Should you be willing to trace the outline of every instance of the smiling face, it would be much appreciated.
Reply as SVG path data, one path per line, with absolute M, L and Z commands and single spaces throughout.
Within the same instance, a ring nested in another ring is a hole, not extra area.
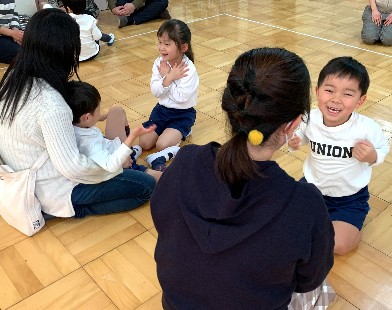
M 361 91 L 359 88 L 359 82 L 355 79 L 351 79 L 347 77 L 341 78 L 335 75 L 330 75 L 326 77 L 321 86 L 316 88 L 317 99 L 318 101 L 318 106 L 323 116 L 324 126 L 333 127 L 341 125 L 349 119 L 353 111 L 361 106 L 366 99 L 366 95 L 361 95 Z
M 162 36 L 158 38 L 158 45 L 157 43 L 158 50 L 160 54 L 164 61 L 168 61 L 172 67 L 176 62 L 177 64 L 181 63 L 183 57 L 183 53 L 187 50 L 187 44 L 182 44 L 180 49 L 173 40 L 169 38 L 167 33 L 165 31 Z

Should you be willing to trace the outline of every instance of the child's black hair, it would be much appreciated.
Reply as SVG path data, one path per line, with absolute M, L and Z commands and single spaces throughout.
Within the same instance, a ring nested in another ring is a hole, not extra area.
M 86 0 L 62 0 L 63 4 L 66 9 L 68 8 L 73 11 L 71 12 L 77 15 L 84 14 L 86 9 Z
M 80 81 L 75 81 L 73 80 L 68 82 L 67 87 L 67 93 L 66 100 L 72 111 L 73 115 L 73 124 L 80 123 L 80 119 L 82 115 L 89 113 L 93 114 L 96 109 L 99 105 L 101 101 L 101 97 L 98 90 L 92 85 L 88 83 Z
M 165 33 L 167 33 L 168 37 L 175 42 L 175 43 L 179 50 L 182 44 L 188 44 L 188 49 L 184 54 L 194 63 L 194 54 L 192 50 L 191 41 L 191 32 L 188 26 L 183 21 L 176 19 L 172 19 L 164 22 L 160 27 L 157 32 L 157 36 L 160 37 Z
M 324 80 L 329 76 L 336 76 L 340 78 L 346 78 L 353 79 L 357 80 L 359 84 L 359 88 L 361 92 L 361 96 L 365 95 L 368 90 L 370 82 L 369 76 L 367 70 L 365 66 L 353 58 L 348 56 L 344 56 L 342 57 L 338 57 L 331 60 L 324 66 L 319 75 L 317 85 L 319 87 L 323 84 Z

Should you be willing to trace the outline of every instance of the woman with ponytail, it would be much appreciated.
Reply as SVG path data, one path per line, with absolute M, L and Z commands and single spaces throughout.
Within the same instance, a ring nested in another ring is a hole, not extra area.
M 165 309 L 299 309 L 318 305 L 322 310 L 334 297 L 333 291 L 329 294 L 330 287 L 325 284 L 325 279 L 333 264 L 334 233 L 323 198 L 314 185 L 298 182 L 286 173 L 272 158 L 275 152 L 291 138 L 303 115 L 308 114 L 310 107 L 310 78 L 308 70 L 302 59 L 293 53 L 281 48 L 258 48 L 246 52 L 238 57 L 231 70 L 222 97 L 222 108 L 227 116 L 232 138 L 222 145 L 214 142 L 202 146 L 188 145 L 180 150 L 172 164 L 162 176 L 151 199 L 152 216 L 158 233 L 158 239 L 155 255 L 159 280 L 163 290 L 162 304 Z

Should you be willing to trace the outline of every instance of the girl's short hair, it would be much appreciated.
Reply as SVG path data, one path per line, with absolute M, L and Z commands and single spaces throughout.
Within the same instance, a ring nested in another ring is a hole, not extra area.
M 261 132 L 264 138 L 262 143 L 275 143 L 269 140 L 272 134 L 284 124 L 294 120 L 298 115 L 308 114 L 310 110 L 310 76 L 307 68 L 303 60 L 295 54 L 282 48 L 257 48 L 244 53 L 237 58 L 229 74 L 222 98 L 222 108 L 226 113 L 231 129 L 232 138 L 223 145 L 217 153 L 216 168 L 218 174 L 230 185 L 241 183 L 259 175 L 257 166 L 250 157 L 247 149 L 248 133 L 253 130 Z
M 194 63 L 194 54 L 192 50 L 191 41 L 191 32 L 188 26 L 183 21 L 176 19 L 172 19 L 164 22 L 160 27 L 157 32 L 157 36 L 160 37 L 165 33 L 167 33 L 168 37 L 175 42 L 175 43 L 179 50 L 182 44 L 188 44 L 188 49 L 184 54 Z

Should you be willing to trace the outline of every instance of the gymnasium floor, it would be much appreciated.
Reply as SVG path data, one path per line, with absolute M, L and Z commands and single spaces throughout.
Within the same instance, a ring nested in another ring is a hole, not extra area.
M 379 45 L 369 46 L 362 43 L 360 37 L 362 12 L 367 1 L 275 0 L 236 1 L 232 0 L 199 1 L 195 0 L 170 0 L 169 10 L 173 18 L 181 19 L 188 23 L 192 32 L 192 43 L 196 59 L 195 64 L 200 77 L 200 84 L 196 123 L 192 135 L 182 144 L 191 143 L 202 144 L 214 140 L 222 143 L 226 140 L 225 123 L 219 104 L 222 89 L 231 66 L 240 53 L 254 47 L 266 46 L 283 47 L 299 54 L 309 66 L 314 87 L 320 69 L 333 57 L 346 55 L 355 57 L 368 68 L 372 80 L 367 99 L 360 112 L 377 120 L 390 140 L 392 135 L 392 48 Z M 57 219 L 49 221 L 42 231 L 29 239 L 10 227 L 0 217 L 0 309 L 160 309 L 161 290 L 156 277 L 153 255 L 157 235 L 151 217 L 148 203 L 134 211 L 104 216 L 90 217 L 82 220 L 70 219 Z M 335 264 L 328 278 L 339 295 L 332 309 L 392 309 L 392 158 L 390 153 L 381 166 L 375 167 L 369 188 L 371 195 L 371 210 L 366 220 L 362 240 L 358 249 L 342 257 L 336 257 Z M 145 120 L 156 101 L 150 92 L 149 83 L 153 61 L 157 57 L 156 32 L 163 20 L 117 29 L 115 17 L 107 10 L 100 14 L 100 26 L 104 32 L 113 32 L 117 39 L 112 48 L 102 44 L 100 55 L 93 61 L 81 64 L 80 78 L 95 85 L 101 93 L 104 110 L 113 105 L 123 105 L 132 126 Z M 302 165 L 308 149 L 289 154 L 283 147 L 274 158 L 287 171 L 298 180 L 302 175 Z M 0 63 L 0 77 L 7 66 Z M 146 152 L 139 161 L 142 165 Z

